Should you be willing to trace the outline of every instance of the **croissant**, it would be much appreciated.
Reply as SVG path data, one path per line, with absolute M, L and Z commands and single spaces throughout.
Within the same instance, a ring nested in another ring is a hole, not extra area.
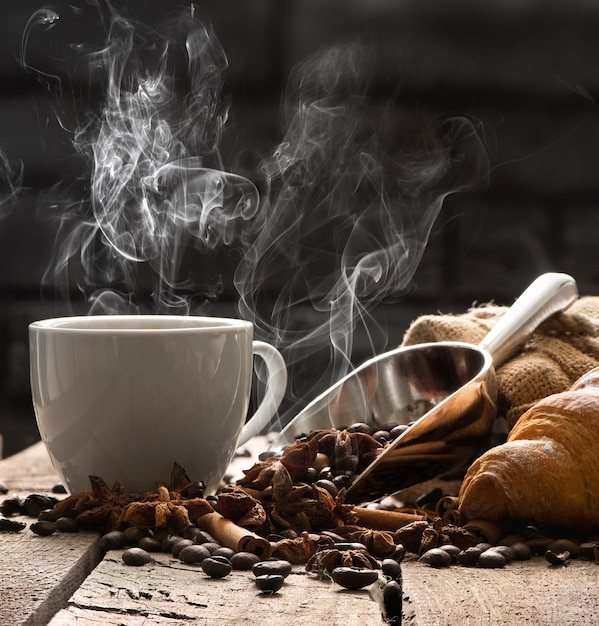
M 540 525 L 554 525 L 583 530 L 599 530 L 599 366 L 579 378 L 568 391 L 551 395 L 537 402 L 521 416 L 511 431 L 505 443 L 487 451 L 470 466 L 461 485 L 459 496 L 459 510 L 465 518 L 499 521 L 528 520 Z

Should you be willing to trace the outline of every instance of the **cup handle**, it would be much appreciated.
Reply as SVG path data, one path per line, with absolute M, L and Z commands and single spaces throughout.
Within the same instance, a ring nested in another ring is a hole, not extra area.
M 285 361 L 279 351 L 270 344 L 255 340 L 252 344 L 254 354 L 261 357 L 264 361 L 267 369 L 267 381 L 264 397 L 254 414 L 245 424 L 238 439 L 237 445 L 240 446 L 259 434 L 268 424 L 277 411 L 284 397 L 287 384 L 287 370 Z

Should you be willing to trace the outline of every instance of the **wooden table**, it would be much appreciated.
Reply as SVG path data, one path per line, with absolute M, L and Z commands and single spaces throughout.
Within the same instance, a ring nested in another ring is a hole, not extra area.
M 101 555 L 95 533 L 60 534 L 40 538 L 27 529 L 19 533 L 0 533 L 0 626 L 24 624 L 80 625 L 174 626 L 194 624 L 217 625 L 257 624 L 261 626 L 299 623 L 342 626 L 384 624 L 379 604 L 381 593 L 378 583 L 361 592 L 348 592 L 329 582 L 316 579 L 297 566 L 279 593 L 269 596 L 258 594 L 249 572 L 235 572 L 221 580 L 208 579 L 199 568 L 183 564 L 167 555 L 157 555 L 155 563 L 137 568 L 124 565 L 117 550 Z M 513 563 L 500 570 L 486 570 L 454 566 L 447 569 L 433 569 L 416 561 L 404 562 L 404 625 L 442 626 L 521 624 L 544 626 L 593 625 L 599 623 L 599 564 L 575 559 L 564 567 L 551 567 L 540 557 L 527 562 Z M 0 477 L 15 493 L 48 492 L 58 480 L 42 445 L 37 445 L 0 462 Z M 238 459 L 237 463 L 249 468 L 248 459 Z

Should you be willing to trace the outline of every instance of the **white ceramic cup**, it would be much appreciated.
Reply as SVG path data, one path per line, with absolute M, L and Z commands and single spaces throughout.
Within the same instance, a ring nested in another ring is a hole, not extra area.
M 116 480 L 129 492 L 155 491 L 158 483 L 168 483 L 175 462 L 182 466 L 192 480 L 204 480 L 208 494 L 217 488 L 237 448 L 263 429 L 275 414 L 284 396 L 287 380 L 285 363 L 279 352 L 269 344 L 253 340 L 253 325 L 247 321 L 223 318 L 157 315 L 107 315 L 58 318 L 34 322 L 29 326 L 31 388 L 38 428 L 53 463 L 70 493 L 90 489 L 89 475 L 101 476 L 110 487 Z M 264 360 L 268 374 L 264 398 L 254 414 L 244 427 L 250 396 L 254 353 Z

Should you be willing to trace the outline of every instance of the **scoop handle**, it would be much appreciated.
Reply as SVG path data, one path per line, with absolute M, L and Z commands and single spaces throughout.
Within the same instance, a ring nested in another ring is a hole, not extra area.
M 494 366 L 499 366 L 512 355 L 527 339 L 534 330 L 544 321 L 554 314 L 568 308 L 578 297 L 578 290 L 575 280 L 569 275 L 562 273 L 546 273 L 539 276 L 518 298 L 480 343 L 479 347 L 491 355 Z

